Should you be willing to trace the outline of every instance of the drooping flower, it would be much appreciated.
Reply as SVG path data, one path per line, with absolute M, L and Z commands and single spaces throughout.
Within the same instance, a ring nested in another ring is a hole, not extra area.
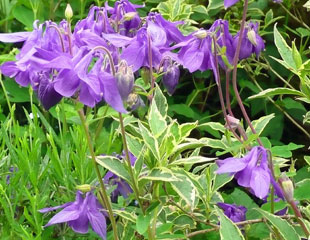
M 163 83 L 167 90 L 169 95 L 172 95 L 174 92 L 179 81 L 180 73 L 180 71 L 178 66 L 176 63 L 172 63 L 172 61 L 164 61 L 163 67 L 163 71 L 164 73 L 162 79 Z
M 243 206 L 238 206 L 234 204 L 229 204 L 220 202 L 216 204 L 223 210 L 225 215 L 234 222 L 239 222 L 244 221 L 246 220 L 246 216 L 247 208 Z
M 166 37 L 167 41 L 165 44 L 170 45 L 173 43 L 178 43 L 182 41 L 186 40 L 186 38 L 176 26 L 184 23 L 180 21 L 176 22 L 172 22 L 168 21 L 165 19 L 163 17 L 160 13 L 150 12 L 148 15 L 147 19 L 147 23 L 150 24 L 151 22 L 161 29 L 166 33 Z
M 126 0 L 120 0 L 115 2 L 114 7 L 114 8 L 108 6 L 108 2 L 106 0 L 105 7 L 110 14 L 111 14 L 110 19 L 112 20 L 116 30 L 122 35 L 131 37 L 135 36 L 136 32 L 140 26 L 141 20 L 136 10 L 137 8 L 141 8 L 145 6 L 144 5 L 140 5 L 132 4 L 130 1 Z
M 129 94 L 133 91 L 134 83 L 135 78 L 131 67 L 127 65 L 127 62 L 123 60 L 119 63 L 118 68 L 118 70 L 115 76 L 118 88 L 123 101 L 127 101 Z
M 215 33 L 216 39 L 216 44 L 221 48 L 225 47 L 225 54 L 220 54 L 217 50 L 218 60 L 220 65 L 223 69 L 227 69 L 227 65 L 232 64 L 235 52 L 235 50 L 233 46 L 233 38 L 229 31 L 229 25 L 228 21 L 220 19 L 217 19 L 212 25 L 209 30 L 211 32 Z
M 270 185 L 272 176 L 269 168 L 268 167 L 268 160 L 267 150 L 260 146 L 254 146 L 244 157 L 238 158 L 231 157 L 224 160 L 216 161 L 219 166 L 218 170 L 216 172 L 217 174 L 228 173 L 234 174 L 237 181 L 239 185 L 245 187 L 250 188 L 257 197 L 262 199 L 268 195 Z
M 178 58 L 180 63 L 191 72 L 193 72 L 197 70 L 204 71 L 211 68 L 211 58 L 212 40 L 207 31 L 203 29 L 197 31 L 191 35 L 184 41 L 179 43 L 172 47 L 173 48 L 181 47 L 181 48 L 178 54 Z
M 104 177 L 104 183 L 111 186 L 115 186 L 116 184 L 116 187 L 111 194 L 111 198 L 112 202 L 117 202 L 117 199 L 120 195 L 124 197 L 125 199 L 128 198 L 129 194 L 132 193 L 132 190 L 128 183 L 112 172 L 110 171 L 108 171 Z M 134 165 L 136 160 L 136 157 L 130 152 L 129 151 L 129 156 L 131 164 L 132 165 Z M 125 161 L 125 154 L 124 151 L 122 155 L 117 155 L 117 157 L 121 160 Z
M 75 202 L 69 202 L 59 206 L 46 208 L 39 210 L 39 212 L 44 213 L 50 212 L 58 209 L 63 208 L 63 210 L 54 215 L 45 226 L 46 227 L 56 224 L 61 223 L 67 223 L 75 232 L 85 234 L 88 232 L 89 224 L 90 224 L 92 228 L 102 239 L 106 239 L 106 233 L 107 229 L 105 216 L 102 214 L 103 209 L 96 197 L 92 192 L 87 192 L 84 199 L 82 192 L 78 191 L 77 190 Z
M 258 31 L 258 22 L 254 23 L 253 22 L 249 22 L 246 26 L 243 33 L 242 38 L 241 46 L 242 46 L 240 50 L 239 57 L 240 60 L 243 59 L 250 57 L 253 53 L 255 53 L 257 58 L 259 57 L 260 53 L 265 47 L 265 45 L 263 39 L 259 36 Z M 240 32 L 238 32 L 234 38 L 233 42 L 233 46 L 235 50 L 236 48 L 239 40 L 239 36 Z

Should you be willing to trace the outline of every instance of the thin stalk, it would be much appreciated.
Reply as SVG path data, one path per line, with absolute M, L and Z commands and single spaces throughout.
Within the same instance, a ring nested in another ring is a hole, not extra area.
M 226 70 L 225 72 L 226 82 L 226 97 L 225 95 L 226 101 L 226 105 L 228 112 L 230 116 L 235 117 L 232 111 L 231 107 L 230 94 L 229 90 L 230 82 L 230 70 Z M 243 128 L 242 128 L 239 124 L 237 128 L 240 134 L 246 142 L 247 138 L 248 139 L 246 134 Z
M 220 74 L 219 73 L 218 63 L 216 47 L 216 41 L 215 36 L 213 36 L 214 52 L 214 56 L 216 71 L 216 79 L 218 79 L 218 80 L 217 84 L 220 101 L 220 102 L 224 117 L 229 128 L 229 129 L 233 134 L 239 142 L 243 143 L 243 140 L 242 140 L 231 126 L 230 122 L 227 116 L 226 110 L 224 102 L 223 94 L 221 86 Z
M 253 134 L 256 134 L 256 130 L 255 130 L 247 113 L 243 104 L 241 97 L 240 97 L 237 85 L 237 66 L 239 59 L 239 55 L 241 47 L 242 41 L 242 37 L 244 32 L 245 26 L 246 17 L 248 6 L 248 0 L 245 0 L 244 3 L 243 15 L 242 18 L 241 25 L 238 42 L 236 49 L 236 50 L 233 61 L 233 70 L 232 79 L 233 87 L 236 97 L 238 103 L 243 115 L 247 122 Z M 263 146 L 262 142 L 261 142 L 260 138 L 257 138 L 258 143 L 262 146 Z
M 301 24 L 306 28 L 309 30 L 310 30 L 310 27 L 301 20 L 299 19 L 293 14 L 281 3 L 280 4 L 280 5 L 286 13 L 296 21 Z
M 124 123 L 123 118 L 121 113 L 119 113 L 120 124 L 122 137 L 123 142 L 123 146 L 125 153 L 129 173 L 132 181 L 132 185 L 134 193 L 135 194 L 140 207 L 142 210 L 143 214 L 145 214 L 145 209 L 139 196 L 139 192 L 135 177 L 133 172 L 130 160 L 128 147 L 127 144 L 125 133 Z
M 220 228 L 220 226 L 214 226 L 213 228 L 201 230 L 190 233 L 185 237 L 189 238 L 202 234 L 214 231 L 218 231 Z M 260 223 L 260 222 L 264 222 L 267 220 L 264 218 L 260 218 L 262 219 L 256 219 L 248 220 L 234 223 L 238 226 L 253 224 Z M 286 215 L 282 216 L 279 216 L 283 219 L 290 219 L 294 218 L 294 215 Z
M 81 120 L 82 124 L 86 137 L 89 150 L 91 154 L 91 158 L 94 166 L 95 167 L 95 171 L 100 185 L 101 191 L 99 191 L 101 197 L 108 211 L 109 216 L 113 230 L 114 238 L 116 240 L 118 240 L 117 230 L 116 223 L 113 213 L 111 203 L 109 198 L 104 184 L 102 178 L 98 165 L 96 161 L 96 157 L 94 151 L 90 135 L 88 125 L 86 122 L 85 116 L 82 108 L 78 112 L 79 116 Z
M 294 216 L 295 214 L 296 219 L 301 227 L 306 236 L 307 240 L 308 239 L 310 234 L 307 228 L 304 223 L 301 219 L 303 218 L 294 200 L 292 201 L 288 201 L 288 202 L 293 210 L 294 212 Z

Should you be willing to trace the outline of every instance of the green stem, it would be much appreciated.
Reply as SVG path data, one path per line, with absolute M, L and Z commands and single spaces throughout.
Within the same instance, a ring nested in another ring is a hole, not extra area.
M 86 123 L 86 119 L 82 108 L 78 112 L 81 121 L 86 137 L 89 150 L 91 154 L 91 157 L 95 170 L 101 189 L 99 192 L 103 202 L 104 202 L 106 208 L 107 208 L 110 220 L 112 225 L 114 237 L 114 240 L 118 240 L 117 229 L 115 220 L 112 209 L 111 203 L 109 198 L 104 184 L 96 161 L 96 157 L 94 152 L 92 143 L 89 131 L 88 124 Z
M 128 169 L 132 182 L 131 186 L 132 186 L 135 196 L 142 211 L 144 216 L 145 216 L 146 212 L 146 210 L 144 207 L 139 195 L 139 192 L 137 184 L 136 179 L 133 172 L 129 155 L 129 151 L 128 148 L 125 134 L 125 130 L 123 118 L 121 113 L 119 113 L 119 116 L 121 131 L 123 143 L 123 147 L 125 152 L 126 159 L 128 167 Z M 156 238 L 153 238 L 150 226 L 148 228 L 148 235 L 150 240 L 154 239 Z
M 295 214 L 296 219 L 300 225 L 302 229 L 305 234 L 307 239 L 308 239 L 310 234 L 307 228 L 304 223 L 301 219 L 303 218 L 294 200 L 288 202 L 292 208 L 294 212 L 294 216 Z

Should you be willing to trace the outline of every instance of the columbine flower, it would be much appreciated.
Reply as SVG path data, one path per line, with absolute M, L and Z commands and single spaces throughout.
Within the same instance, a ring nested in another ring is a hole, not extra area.
M 115 2 L 114 8 L 108 6 L 108 2 L 106 0 L 105 7 L 110 14 L 112 14 L 110 18 L 114 23 L 116 29 L 118 28 L 120 34 L 123 35 L 133 37 L 138 28 L 140 24 L 141 20 L 138 14 L 137 13 L 136 9 L 144 7 L 143 5 L 136 5 L 127 0 L 120 0 Z M 137 14 L 132 14 L 135 13 Z
M 108 185 L 115 186 L 116 184 L 116 187 L 112 193 L 111 194 L 111 198 L 112 202 L 117 202 L 117 199 L 119 195 L 123 196 L 124 198 L 128 198 L 129 194 L 132 193 L 132 190 L 128 183 L 112 172 L 110 171 L 108 171 L 104 177 L 104 183 Z M 136 157 L 130 152 L 129 151 L 129 156 L 131 164 L 132 165 L 134 165 L 136 160 Z M 123 155 L 117 155 L 118 158 L 125 161 L 125 153 L 121 154 Z
M 193 72 L 197 70 L 204 71 L 211 68 L 211 62 L 210 58 L 211 54 L 212 39 L 208 35 L 208 31 L 202 29 L 195 32 L 191 35 L 184 41 L 179 43 L 172 47 L 173 48 L 182 47 L 178 54 L 178 58 L 180 63 L 191 72 Z
M 69 202 L 59 206 L 41 209 L 39 212 L 44 213 L 56 210 L 63 207 L 63 210 L 53 216 L 45 226 L 46 227 L 56 224 L 61 223 L 66 223 L 76 232 L 84 234 L 88 233 L 89 223 L 90 223 L 92 228 L 102 239 L 106 239 L 106 221 L 105 216 L 101 212 L 103 209 L 99 202 L 95 196 L 92 192 L 87 192 L 84 199 L 82 192 L 78 191 L 77 190 L 75 202 Z
M 166 33 L 167 42 L 169 46 L 172 43 L 178 43 L 185 40 L 186 38 L 180 31 L 176 26 L 184 23 L 180 21 L 176 22 L 171 22 L 164 19 L 160 13 L 155 13 L 151 12 L 148 14 L 147 21 L 149 25 L 151 21 Z
M 224 0 L 224 5 L 225 9 L 226 9 L 232 6 L 238 2 L 240 1 L 238 0 Z
M 271 173 L 268 167 L 267 153 L 266 149 L 260 146 L 256 146 L 251 149 L 244 157 L 238 158 L 231 157 L 224 160 L 217 161 L 219 168 L 216 172 L 217 174 L 228 173 L 235 174 L 235 178 L 237 179 L 239 185 L 249 188 L 253 191 L 256 196 L 262 199 L 268 195 L 271 178 Z
M 253 22 L 249 22 L 247 26 L 245 27 L 242 38 L 241 46 L 242 46 L 240 50 L 239 59 L 244 59 L 250 57 L 254 52 L 256 55 L 256 57 L 259 57 L 260 53 L 265 47 L 263 39 L 258 35 L 258 22 L 254 23 Z M 239 31 L 234 38 L 233 43 L 234 49 L 236 49 L 239 39 L 239 33 L 240 35 Z
M 219 202 L 219 203 L 216 204 L 224 211 L 224 214 L 234 222 L 239 222 L 244 221 L 246 220 L 246 216 L 247 208 L 243 206 L 238 206 L 234 204 L 228 204 Z
M 175 63 L 170 62 L 172 61 L 164 61 L 163 68 L 164 73 L 162 79 L 163 83 L 167 90 L 169 95 L 172 95 L 174 92 L 178 83 L 180 75 L 180 71 L 178 65 Z

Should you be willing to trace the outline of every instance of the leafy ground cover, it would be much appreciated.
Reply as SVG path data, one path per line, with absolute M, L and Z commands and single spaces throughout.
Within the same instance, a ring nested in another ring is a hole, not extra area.
M 3 0 L 0 5 L 0 65 L 0 120 L 0 239 L 217 239 L 230 240 L 282 239 L 287 240 L 308 239 L 310 230 L 310 209 L 309 205 L 310 169 L 309 139 L 310 135 L 310 70 L 309 53 L 310 23 L 307 15 L 310 5 L 307 1 L 233 0 L 196 1 L 192 0 L 145 1 L 77 1 Z

